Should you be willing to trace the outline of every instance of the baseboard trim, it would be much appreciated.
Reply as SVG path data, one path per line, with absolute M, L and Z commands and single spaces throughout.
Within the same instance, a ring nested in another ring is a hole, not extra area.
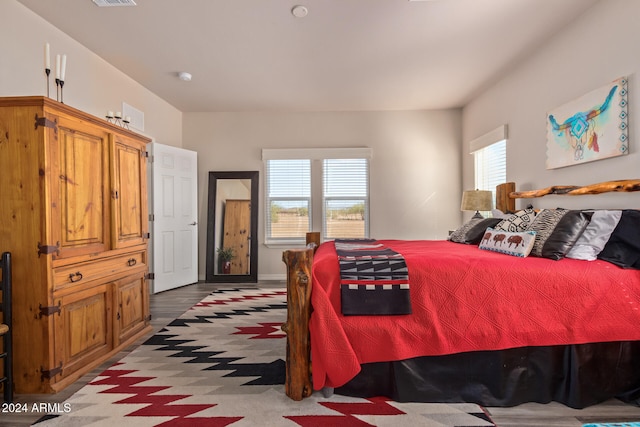
M 286 281 L 286 274 L 258 274 L 258 281 Z

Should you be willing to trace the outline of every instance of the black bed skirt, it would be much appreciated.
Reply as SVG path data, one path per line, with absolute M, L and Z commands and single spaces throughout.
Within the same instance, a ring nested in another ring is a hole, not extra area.
M 561 346 L 516 348 L 507 350 L 461 353 L 452 355 L 422 357 L 401 361 L 364 364 L 360 373 L 346 385 L 335 390 L 339 394 L 361 397 L 386 396 L 398 402 L 464 402 L 475 403 L 485 406 L 508 407 L 527 402 L 546 403 L 556 401 L 573 408 L 583 408 L 615 397 L 625 402 L 640 406 L 640 341 Z

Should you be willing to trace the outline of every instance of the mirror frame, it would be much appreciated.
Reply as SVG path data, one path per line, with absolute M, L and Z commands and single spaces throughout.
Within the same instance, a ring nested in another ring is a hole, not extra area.
M 235 283 L 244 282 L 257 283 L 258 257 L 258 208 L 259 186 L 259 171 L 210 171 L 208 183 L 207 243 L 206 264 L 206 282 L 219 283 Z M 249 179 L 251 182 L 250 188 L 251 200 L 251 209 L 250 218 L 251 222 L 250 231 L 250 274 L 244 275 L 215 274 L 215 264 L 216 240 L 215 229 L 217 186 L 218 179 L 230 180 L 228 179 Z

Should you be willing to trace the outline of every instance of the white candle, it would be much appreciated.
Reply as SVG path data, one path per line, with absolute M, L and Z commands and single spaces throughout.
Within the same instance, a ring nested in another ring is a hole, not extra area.
M 66 54 L 64 55 L 62 55 L 62 63 L 61 67 L 60 80 L 63 81 L 65 80 L 66 66 L 66 58 L 67 60 Z
M 56 79 L 60 80 L 60 72 L 61 58 L 59 54 L 57 55 L 56 56 Z
M 50 64 L 50 45 L 51 44 L 47 43 L 45 45 L 45 69 L 49 70 L 51 69 Z
M 113 111 L 108 111 L 107 116 L 109 118 L 113 118 L 114 116 L 114 115 Z
M 131 118 L 130 116 L 126 116 L 124 120 L 125 122 L 129 123 L 131 122 Z
M 120 119 L 122 116 L 122 114 L 119 110 L 117 113 L 116 111 L 115 118 L 116 118 Z

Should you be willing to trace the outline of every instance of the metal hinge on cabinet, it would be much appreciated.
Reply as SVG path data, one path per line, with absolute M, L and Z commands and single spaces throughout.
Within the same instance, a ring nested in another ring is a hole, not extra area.
M 40 368 L 41 374 L 41 380 L 48 379 L 49 379 L 61 373 L 62 371 L 62 361 L 59 366 L 51 369 L 50 370 L 46 370 L 42 367 Z
M 154 221 L 155 219 L 155 218 L 154 214 L 149 214 L 149 221 Z
M 42 304 L 39 304 L 39 317 L 52 315 L 52 314 L 56 313 L 61 314 L 61 306 L 59 301 L 57 306 L 53 306 L 43 307 Z
M 43 245 L 39 241 L 37 245 L 38 249 L 38 256 L 45 254 L 47 255 L 52 253 L 56 253 L 56 255 L 59 255 L 60 247 L 60 242 L 57 242 L 55 246 L 51 245 Z
M 155 278 L 155 273 L 150 272 L 145 275 L 145 278 L 148 280 L 154 280 Z
M 143 236 L 144 238 L 149 239 L 150 239 L 150 233 L 144 233 Z
M 149 322 L 151 321 L 152 317 L 152 315 L 150 314 L 147 316 L 146 316 L 145 320 Z
M 57 132 L 57 121 L 53 121 L 48 119 L 45 117 L 39 117 L 36 113 L 35 118 L 35 122 L 34 129 L 37 129 L 39 125 L 40 126 L 48 127 L 53 129 L 56 134 Z

